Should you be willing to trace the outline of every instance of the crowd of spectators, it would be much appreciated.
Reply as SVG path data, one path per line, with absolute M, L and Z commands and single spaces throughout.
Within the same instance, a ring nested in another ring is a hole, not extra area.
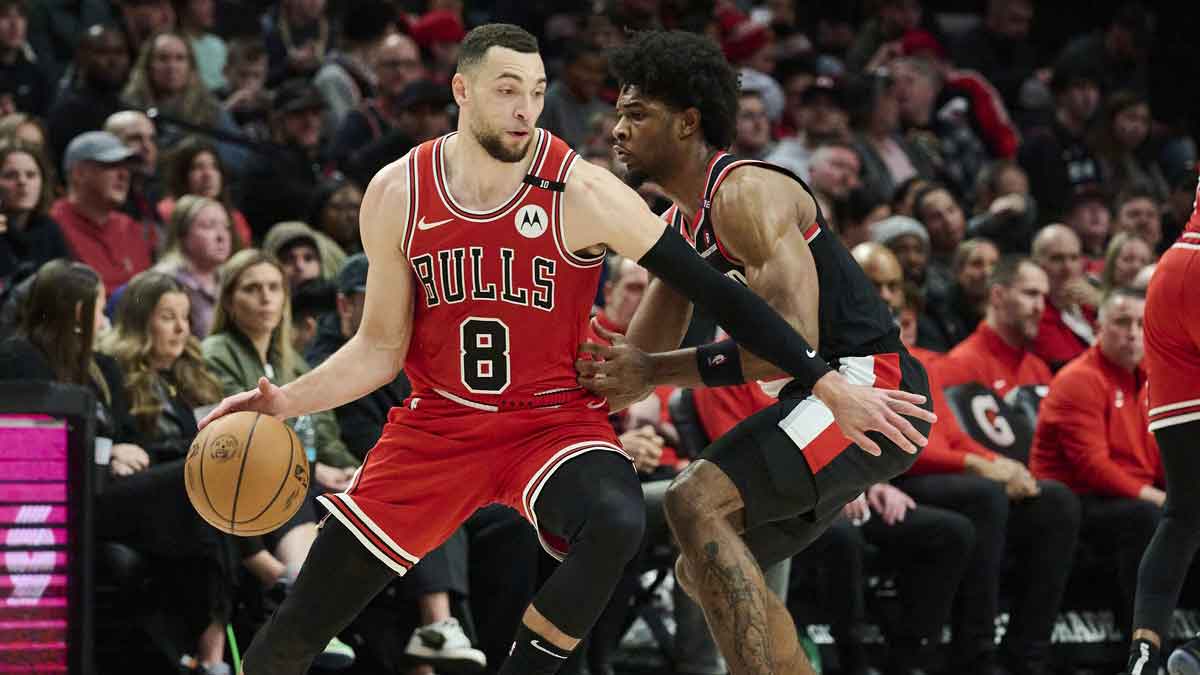
M 616 88 L 605 52 L 638 29 L 683 29 L 711 36 L 742 75 L 733 153 L 782 165 L 807 182 L 829 227 L 844 241 L 894 312 L 904 341 L 928 368 L 940 420 L 912 471 L 868 491 L 814 547 L 791 562 L 792 578 L 824 566 L 838 597 L 829 613 L 841 673 L 872 673 L 862 636 L 865 551 L 879 551 L 912 603 L 887 633 L 887 673 L 922 673 L 945 661 L 955 673 L 1052 673 L 1049 644 L 1078 549 L 1090 545 L 1111 557 L 1117 581 L 1111 601 L 1120 629 L 1128 628 L 1138 561 L 1164 507 L 1164 473 L 1146 423 L 1145 375 L 1140 366 L 1142 290 L 1192 212 L 1197 182 L 1196 99 L 1178 38 L 1180 17 L 1137 2 L 1099 2 L 1087 16 L 1032 0 L 800 2 L 796 0 L 621 0 L 532 2 L 449 0 L 0 0 L 0 379 L 46 379 L 92 387 L 111 471 L 97 499 L 97 536 L 151 559 L 189 625 L 178 646 L 198 673 L 230 673 L 225 624 L 254 625 L 287 592 L 316 534 L 315 502 L 270 536 L 233 540 L 202 524 L 183 496 L 182 458 L 196 431 L 195 412 L 265 376 L 282 385 L 322 362 L 359 329 L 367 269 L 356 224 L 364 189 L 377 170 L 456 125 L 451 83 L 459 42 L 471 27 L 491 20 L 516 22 L 539 36 L 550 81 L 540 122 L 590 161 L 623 173 L 611 147 Z M 483 509 L 378 602 L 322 655 L 322 666 L 429 675 L 446 666 L 493 672 L 502 661 L 522 611 L 549 565 L 532 530 L 507 508 Z M 661 512 L 663 489 L 705 443 L 771 401 L 752 384 L 720 391 L 660 391 L 612 420 L 644 481 L 650 525 L 645 546 L 595 632 L 563 672 L 607 673 L 641 574 L 672 546 Z M 314 466 L 314 493 L 345 488 L 409 386 L 404 376 L 342 409 L 292 420 Z M 647 284 L 646 271 L 614 258 L 596 295 L 595 322 L 612 332 L 626 328 Z M 680 591 L 675 598 L 677 672 L 718 675 L 725 672 L 697 607 Z M 794 606 L 809 599 L 788 595 L 788 565 L 769 570 L 775 589 Z M 687 340 L 713 340 L 716 327 L 698 315 Z M 1024 434 L 993 422 L 1019 413 L 1031 401 Z M 963 415 L 981 396 L 993 414 L 982 422 Z M 664 199 L 649 182 L 638 190 L 659 211 Z M 994 638 L 1002 603 L 1010 614 L 1003 641 Z M 1004 574 L 1024 581 L 1001 593 Z M 681 409 L 697 417 L 677 429 Z

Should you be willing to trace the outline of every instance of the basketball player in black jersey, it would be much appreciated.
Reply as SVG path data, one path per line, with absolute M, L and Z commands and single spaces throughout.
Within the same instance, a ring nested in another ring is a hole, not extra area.
M 614 409 L 645 396 L 654 385 L 715 386 L 765 379 L 778 390 L 779 403 L 749 418 L 713 444 L 675 480 L 666 497 L 667 514 L 682 551 L 676 577 L 701 605 L 733 675 L 813 673 L 800 647 L 794 624 L 783 603 L 768 592 L 760 569 L 798 553 L 820 535 L 846 504 L 874 483 L 887 480 L 909 469 L 933 421 L 925 371 L 904 349 L 891 313 L 834 232 L 828 230 L 809 189 L 790 172 L 761 162 L 739 160 L 724 151 L 733 138 L 738 93 L 737 76 L 713 42 L 699 35 L 677 32 L 640 33 L 612 56 L 613 69 L 621 85 L 614 137 L 617 155 L 627 165 L 632 181 L 653 180 L 675 201 L 665 216 L 713 267 L 759 294 L 802 335 L 819 355 L 811 372 L 786 381 L 782 371 L 728 341 L 676 352 L 690 317 L 691 303 L 656 279 L 651 284 L 625 338 L 607 333 L 614 346 L 583 345 L 577 367 L 585 387 L 609 397 Z M 894 399 L 875 410 L 888 434 L 854 432 L 862 413 L 849 399 L 851 383 L 905 391 L 922 406 L 907 419 Z

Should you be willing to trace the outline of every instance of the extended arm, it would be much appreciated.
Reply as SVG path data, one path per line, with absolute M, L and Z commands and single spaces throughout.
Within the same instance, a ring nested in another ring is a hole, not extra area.
M 358 331 L 347 343 L 315 369 L 284 387 L 278 388 L 261 379 L 258 389 L 228 397 L 201 424 L 236 410 L 255 410 L 283 418 L 331 409 L 362 397 L 393 380 L 403 366 L 410 339 L 414 289 L 410 270 L 401 244 L 404 233 L 398 222 L 408 208 L 406 160 L 400 160 L 382 170 L 372 181 L 365 194 L 360 212 L 362 241 L 370 262 L 363 319 Z

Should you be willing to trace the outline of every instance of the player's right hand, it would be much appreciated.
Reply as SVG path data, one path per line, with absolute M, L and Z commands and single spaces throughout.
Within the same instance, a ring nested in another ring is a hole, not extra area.
M 925 396 L 899 390 L 888 390 L 851 383 L 834 370 L 822 377 L 813 388 L 813 392 L 832 412 L 837 423 L 845 436 L 869 454 L 880 456 L 882 452 L 878 444 L 867 436 L 867 432 L 877 432 L 888 438 L 903 451 L 914 454 L 928 442 L 906 417 L 921 419 L 932 424 L 937 421 L 937 415 L 918 406 L 926 400 Z
M 240 411 L 252 411 L 283 418 L 285 409 L 286 396 L 281 388 L 273 384 L 265 377 L 261 377 L 256 389 L 232 395 L 224 399 L 207 415 L 197 424 L 200 430 L 204 429 L 208 424 L 225 415 Z

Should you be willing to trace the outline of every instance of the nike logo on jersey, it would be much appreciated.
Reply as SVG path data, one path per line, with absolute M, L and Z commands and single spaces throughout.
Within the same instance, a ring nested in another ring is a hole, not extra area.
M 552 651 L 542 646 L 537 639 L 531 641 L 531 645 L 535 648 L 558 659 L 566 659 L 568 656 L 563 656 Z
M 453 219 L 448 219 L 431 222 L 426 222 L 423 216 L 419 220 L 417 226 L 417 230 L 423 231 L 432 229 L 453 221 Z
M 806 355 L 810 358 L 815 358 L 817 354 L 818 353 L 814 350 L 806 350 Z

